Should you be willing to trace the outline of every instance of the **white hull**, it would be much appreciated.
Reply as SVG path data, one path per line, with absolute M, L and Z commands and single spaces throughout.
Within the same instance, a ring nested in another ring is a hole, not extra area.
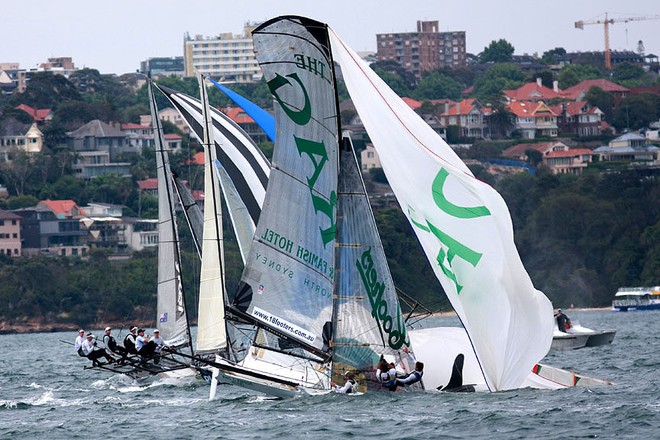
M 593 330 L 582 326 L 578 324 L 574 324 L 566 333 L 562 332 L 556 329 L 553 336 L 552 349 L 574 349 L 588 347 L 592 347 L 610 344 L 613 340 L 617 330 Z
M 463 370 L 463 384 L 475 385 L 475 391 L 489 391 L 465 330 L 457 327 L 437 327 L 409 331 L 412 346 L 414 347 L 417 360 L 424 362 L 425 366 L 423 380 L 426 390 L 432 390 L 444 387 L 450 380 L 454 360 L 459 353 L 465 355 Z M 587 387 L 610 385 L 608 381 L 592 378 L 554 367 L 539 364 L 533 368 L 524 382 L 519 386 L 541 389 L 558 389 L 576 386 Z
M 229 383 L 246 389 L 280 398 L 289 398 L 304 394 L 310 395 L 323 394 L 329 392 L 329 379 L 325 371 L 319 371 L 318 365 L 302 359 L 297 359 L 290 356 L 263 349 L 252 348 L 249 355 L 240 363 L 233 364 L 218 356 L 216 358 L 214 366 L 219 370 L 218 383 Z

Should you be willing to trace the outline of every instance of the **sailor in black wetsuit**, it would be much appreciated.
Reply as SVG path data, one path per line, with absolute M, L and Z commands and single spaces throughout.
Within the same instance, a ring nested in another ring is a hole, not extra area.
M 570 322 L 570 321 L 567 316 L 563 313 L 562 309 L 558 309 L 555 315 L 555 318 L 557 322 L 558 328 L 561 332 L 567 332 L 567 329 L 571 327 Z

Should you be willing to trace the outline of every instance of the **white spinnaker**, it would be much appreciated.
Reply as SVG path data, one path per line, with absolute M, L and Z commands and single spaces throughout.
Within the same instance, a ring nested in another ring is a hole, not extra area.
M 217 174 L 214 170 L 216 157 L 215 149 L 211 143 L 211 124 L 203 77 L 200 77 L 200 92 L 202 96 L 202 103 L 206 104 L 203 109 L 204 141 L 204 180 L 205 184 L 204 217 L 198 315 L 197 352 L 213 352 L 225 347 L 227 342 L 224 307 L 225 291 L 223 264 L 223 243 L 221 201 Z
M 436 275 L 469 334 L 491 390 L 517 389 L 522 384 L 534 365 L 545 356 L 551 345 L 554 322 L 551 304 L 542 292 L 536 290 L 522 264 L 513 240 L 513 230 L 508 209 L 500 195 L 491 187 L 475 178 L 466 166 L 443 140 L 416 114 L 330 29 L 331 44 L 335 61 L 339 63 L 348 91 L 378 153 L 385 172 L 395 194 L 414 230 Z

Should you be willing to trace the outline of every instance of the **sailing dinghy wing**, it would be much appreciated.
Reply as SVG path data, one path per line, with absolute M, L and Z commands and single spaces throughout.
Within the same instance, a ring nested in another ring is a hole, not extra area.
M 513 241 L 513 231 L 509 212 L 501 196 L 491 187 L 475 178 L 466 166 L 443 140 L 416 114 L 330 29 L 333 57 L 340 64 L 342 75 L 354 104 L 377 151 L 390 184 L 417 236 L 435 273 L 468 333 L 491 390 L 511 389 L 521 386 L 534 365 L 545 356 L 550 347 L 554 325 L 552 306 L 543 293 L 535 289 L 523 266 Z
M 175 205 L 175 190 L 167 152 L 163 146 L 163 132 L 158 115 L 151 80 L 148 86 L 154 134 L 158 189 L 158 232 L 159 236 L 158 253 L 157 317 L 157 325 L 163 338 L 169 346 L 178 347 L 189 345 L 190 335 L 180 268 L 181 268 L 178 231 L 176 226 Z
M 310 22 L 305 26 L 293 21 L 272 21 L 263 24 L 253 32 L 255 52 L 269 87 L 276 100 L 275 109 L 278 131 L 266 197 L 238 290 L 230 309 L 234 313 L 278 335 L 283 339 L 322 358 L 328 358 L 332 326 L 337 190 L 338 119 L 332 66 L 326 41 L 316 38 L 324 32 L 314 32 L 317 23 Z

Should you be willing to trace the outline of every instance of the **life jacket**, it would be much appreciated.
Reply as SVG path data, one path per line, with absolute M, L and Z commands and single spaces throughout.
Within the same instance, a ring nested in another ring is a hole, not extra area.
M 115 339 L 113 336 L 109 335 L 104 335 L 104 340 L 105 342 L 107 337 L 107 341 L 105 344 L 108 349 L 114 352 L 117 348 L 117 344 Z
M 129 333 L 125 338 L 123 342 L 126 349 L 129 353 L 131 353 L 136 354 L 137 352 L 135 346 L 135 337 L 136 336 L 131 333 Z
M 381 370 L 380 376 L 379 374 L 378 380 L 381 384 L 384 387 L 390 389 L 395 389 L 396 387 L 396 374 L 392 374 L 388 371 L 382 372 Z
M 357 383 L 354 379 L 350 379 L 347 381 L 351 383 L 351 387 L 345 392 L 348 394 L 353 393 L 357 391 Z

